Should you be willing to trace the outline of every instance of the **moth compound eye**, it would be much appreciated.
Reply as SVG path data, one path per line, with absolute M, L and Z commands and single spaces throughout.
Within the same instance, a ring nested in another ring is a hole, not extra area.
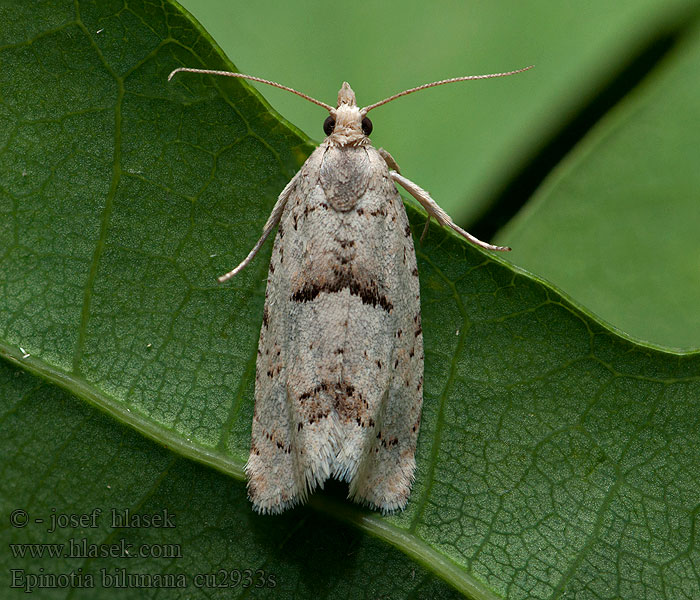
M 325 120 L 323 124 L 323 129 L 326 135 L 331 135 L 334 129 L 335 125 L 335 120 L 332 116 L 328 116 Z
M 366 117 L 364 117 L 361 124 L 362 126 L 362 130 L 365 135 L 368 136 L 370 135 L 373 129 L 373 125 L 370 119 Z

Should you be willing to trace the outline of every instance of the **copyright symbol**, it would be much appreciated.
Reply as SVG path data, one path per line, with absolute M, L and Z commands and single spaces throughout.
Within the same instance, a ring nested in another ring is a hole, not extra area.
M 22 528 L 26 526 L 29 520 L 28 515 L 26 511 L 22 509 L 15 509 L 10 515 L 10 522 L 13 527 L 18 528 Z

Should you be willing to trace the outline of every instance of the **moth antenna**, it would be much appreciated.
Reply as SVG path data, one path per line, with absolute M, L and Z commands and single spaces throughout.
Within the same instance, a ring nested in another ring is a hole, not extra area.
M 412 93 L 421 90 L 445 84 L 462 81 L 484 79 L 503 77 L 520 73 L 532 69 L 535 65 L 531 65 L 523 68 L 507 72 L 478 75 L 464 76 L 447 79 L 425 84 L 402 91 L 376 103 L 370 105 L 361 109 L 361 114 L 364 115 L 371 110 L 398 98 Z
M 169 82 L 174 75 L 180 72 L 187 72 L 196 73 L 247 79 L 266 84 L 291 92 L 307 100 L 328 110 L 331 114 L 335 114 L 335 108 L 294 89 L 272 81 L 267 80 L 257 77 L 234 72 L 215 70 L 180 67 L 172 71 L 167 78 Z

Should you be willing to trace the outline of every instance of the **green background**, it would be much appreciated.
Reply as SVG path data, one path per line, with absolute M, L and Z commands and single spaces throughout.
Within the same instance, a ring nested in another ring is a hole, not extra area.
M 167 74 L 178 65 L 232 68 L 203 29 L 169 3 L 48 1 L 0 3 L 0 477 L 0 587 L 8 596 L 13 575 L 83 573 L 98 577 L 97 587 L 68 589 L 50 583 L 32 593 L 37 598 L 249 597 L 694 598 L 700 596 L 698 531 L 700 464 L 700 355 L 657 350 L 655 346 L 697 348 L 697 228 L 695 155 L 697 35 L 696 4 L 685 2 L 557 3 L 306 6 L 220 4 L 208 17 L 203 2 L 192 8 L 240 70 L 279 80 L 331 103 L 342 79 L 349 80 L 365 104 L 412 85 L 457 74 L 502 71 L 534 62 L 536 69 L 512 78 L 447 86 L 400 99 L 374 112 L 374 143 L 392 151 L 405 175 L 427 188 L 463 225 L 516 246 L 508 256 L 484 254 L 434 225 L 417 251 L 426 352 L 425 398 L 415 486 L 406 512 L 386 518 L 346 502 L 344 485 L 329 485 L 306 506 L 276 518 L 254 515 L 245 496 L 243 469 L 249 442 L 256 349 L 270 246 L 233 283 L 219 287 L 213 278 L 235 265 L 254 243 L 277 195 L 314 145 L 271 109 L 251 86 L 237 81 L 182 74 L 168 84 Z M 96 544 L 130 543 L 131 557 L 19 557 L 19 545 L 83 541 Z M 324 113 L 304 100 L 259 86 L 280 113 L 318 140 Z M 114 589 L 98 581 L 105 574 L 165 574 L 188 577 L 183 589 Z M 114 529 L 107 518 L 111 509 L 175 515 L 176 528 Z M 93 527 L 83 523 L 50 531 L 34 519 L 91 513 L 97 507 L 105 514 Z M 237 586 L 223 576 L 248 569 L 262 588 Z M 195 574 L 215 574 L 221 587 L 197 588 Z M 413 232 L 421 232 L 426 216 L 408 206 Z M 139 556 L 139 547 L 180 554 Z M 26 510 L 29 523 L 10 521 Z M 573 301 L 542 280 L 553 280 Z

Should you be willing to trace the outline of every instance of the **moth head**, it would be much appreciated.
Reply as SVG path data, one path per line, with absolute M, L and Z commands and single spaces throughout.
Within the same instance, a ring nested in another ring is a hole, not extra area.
M 373 127 L 369 118 L 365 116 L 357 105 L 354 92 L 348 83 L 344 82 L 338 93 L 337 107 L 329 111 L 330 115 L 324 120 L 323 129 L 327 136 L 327 141 L 332 145 L 342 146 L 349 145 L 361 145 L 367 142 Z

